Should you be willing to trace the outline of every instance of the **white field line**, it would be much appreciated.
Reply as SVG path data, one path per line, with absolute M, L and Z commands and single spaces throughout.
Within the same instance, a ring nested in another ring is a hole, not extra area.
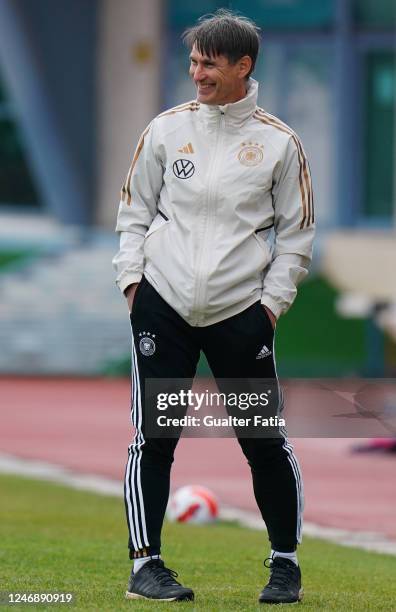
M 353 531 L 331 527 L 327 527 L 304 521 L 303 526 L 303 535 L 325 540 L 343 546 L 352 547 L 385 554 L 396 555 L 396 541 L 388 539 L 383 534 L 371 532 Z M 263 522 L 258 513 L 227 507 L 222 507 L 221 516 L 222 520 L 235 521 L 246 527 L 264 530 Z
M 28 460 L 5 454 L 0 454 L 0 473 L 48 481 L 84 491 L 92 492 L 108 496 L 123 497 L 123 482 L 92 474 L 79 474 L 58 465 L 36 460 Z M 330 527 L 325 527 L 308 522 L 304 522 L 304 535 L 326 540 L 343 546 L 352 547 L 385 554 L 396 555 L 396 541 L 388 539 L 382 534 L 371 532 L 352 531 Z M 244 527 L 260 530 L 265 530 L 264 524 L 258 513 L 227 506 L 223 506 L 220 511 L 220 519 L 228 521 L 235 521 Z

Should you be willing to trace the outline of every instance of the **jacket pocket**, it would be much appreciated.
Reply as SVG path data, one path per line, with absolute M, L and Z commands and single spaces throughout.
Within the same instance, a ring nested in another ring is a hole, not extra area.
M 169 251 L 169 244 L 167 237 L 168 232 L 167 229 L 171 222 L 169 218 L 164 213 L 158 212 L 145 236 L 143 251 L 144 249 L 144 256 L 146 264 L 152 264 L 156 267 L 158 267 L 163 259 Z
M 158 210 L 158 212 L 156 216 L 152 222 L 145 236 L 145 240 L 146 240 L 153 234 L 160 230 L 168 224 L 170 223 L 170 220 L 162 211 Z
M 265 267 L 271 260 L 271 252 L 269 247 L 266 241 L 263 236 L 264 232 L 263 234 L 256 232 L 254 234 L 254 238 L 263 255 L 265 256 Z

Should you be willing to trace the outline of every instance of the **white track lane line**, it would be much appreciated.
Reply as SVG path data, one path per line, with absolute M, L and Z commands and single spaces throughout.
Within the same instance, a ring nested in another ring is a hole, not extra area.
M 75 472 L 61 466 L 42 461 L 22 459 L 11 455 L 0 453 L 0 474 L 14 475 L 34 479 L 48 481 L 67 486 L 71 488 L 108 496 L 123 497 L 123 482 L 93 474 L 86 474 Z M 384 535 L 372 532 L 352 531 L 330 527 L 321 526 L 304 521 L 303 535 L 321 539 L 335 543 L 342 546 L 358 548 L 369 551 L 392 555 L 396 555 L 396 541 L 388 539 Z M 220 519 L 228 521 L 235 521 L 244 527 L 260 530 L 265 530 L 263 522 L 258 513 L 226 506 L 222 506 L 220 513 Z

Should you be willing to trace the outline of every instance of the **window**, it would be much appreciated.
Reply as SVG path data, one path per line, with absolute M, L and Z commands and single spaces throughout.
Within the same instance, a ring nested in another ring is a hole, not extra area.
M 331 27 L 333 24 L 335 13 L 335 0 L 235 0 L 232 4 L 233 8 L 253 17 L 263 30 L 271 30 L 314 29 L 316 30 Z
M 354 15 L 356 23 L 359 27 L 389 29 L 396 26 L 396 4 L 395 0 L 354 0 Z
M 389 51 L 376 51 L 368 54 L 366 58 L 366 92 L 365 133 L 365 166 L 364 171 L 365 191 L 364 212 L 367 217 L 392 217 L 394 208 L 395 156 L 395 139 L 396 63 L 394 54 Z
M 38 198 L 24 154 L 21 135 L 16 122 L 13 109 L 11 104 L 7 98 L 4 87 L 0 81 L 0 205 L 10 205 L 14 206 L 25 205 L 29 206 L 38 205 Z
M 252 18 L 265 30 L 315 29 L 331 26 L 333 22 L 335 11 L 335 0 L 235 0 L 230 4 L 230 8 Z M 186 0 L 168 0 L 168 21 L 170 28 L 178 30 L 193 25 L 198 18 L 206 13 L 214 12 L 217 8 L 224 7 L 224 2 L 213 0 L 203 0 L 198 3 L 186 2 Z

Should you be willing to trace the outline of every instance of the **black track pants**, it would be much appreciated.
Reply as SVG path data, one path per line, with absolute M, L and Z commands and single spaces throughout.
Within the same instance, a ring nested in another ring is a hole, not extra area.
M 194 379 L 201 349 L 205 354 L 215 378 L 276 378 L 272 326 L 261 304 L 257 302 L 242 312 L 221 322 L 205 327 L 192 327 L 181 318 L 159 295 L 144 276 L 136 291 L 131 317 L 132 337 L 132 422 L 136 429 L 133 441 L 129 448 L 125 477 L 125 503 L 129 534 L 129 546 L 131 558 L 160 553 L 162 526 L 169 494 L 170 474 L 177 438 L 145 438 L 144 412 L 144 381 L 148 378 L 175 378 Z M 303 506 L 302 480 L 299 466 L 291 445 L 284 437 L 272 438 L 237 438 L 251 468 L 255 498 L 268 530 L 272 549 L 285 552 L 293 551 L 301 538 L 301 518 Z M 272 353 L 261 360 L 256 358 L 264 344 Z

